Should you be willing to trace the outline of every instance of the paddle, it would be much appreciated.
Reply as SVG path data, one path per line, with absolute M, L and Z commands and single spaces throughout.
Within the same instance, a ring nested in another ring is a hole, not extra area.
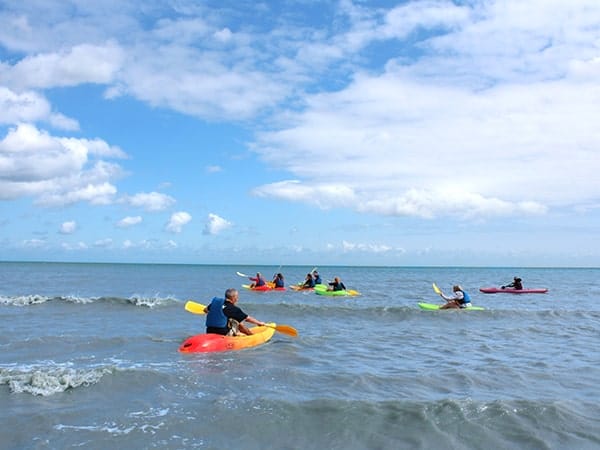
M 244 277 L 248 278 L 246 277 L 250 277 L 249 276 L 238 271 L 239 272 L 236 272 L 238 276 Z
M 278 325 L 272 326 L 268 324 L 265 324 L 266 327 L 273 328 L 277 331 L 290 336 L 294 337 L 298 337 L 298 331 L 293 327 L 289 325 Z M 186 302 L 185 307 L 186 311 L 196 314 L 205 314 L 205 305 L 195 302 L 190 300 Z
M 432 283 L 433 289 L 434 290 L 436 294 L 441 295 L 442 295 L 442 292 L 435 283 Z

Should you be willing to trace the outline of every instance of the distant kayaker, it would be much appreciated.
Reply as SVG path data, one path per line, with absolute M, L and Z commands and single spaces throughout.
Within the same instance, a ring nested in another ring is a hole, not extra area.
M 346 290 L 346 289 L 345 285 L 341 281 L 339 277 L 335 277 L 333 282 L 329 282 L 328 285 L 331 287 L 327 290 L 336 291 Z
M 251 336 L 252 332 L 242 323 L 245 321 L 260 326 L 264 326 L 264 323 L 243 312 L 240 308 L 236 306 L 239 296 L 238 290 L 230 288 L 225 291 L 225 299 L 221 298 L 215 297 L 205 309 L 206 315 L 206 333 L 235 336 L 241 333 Z
M 274 287 L 277 288 L 284 288 L 285 286 L 284 277 L 282 273 L 277 273 L 274 277 L 272 281 Z
M 513 282 L 505 286 L 501 286 L 502 289 L 508 288 L 512 288 L 516 290 L 523 290 L 522 279 L 518 277 L 514 277 L 513 280 Z
M 466 308 L 471 306 L 471 302 L 469 294 L 464 291 L 460 285 L 453 285 L 453 296 L 445 296 L 440 290 L 440 296 L 448 302 L 440 307 L 440 309 L 462 308 Z
M 314 279 L 311 273 L 308 273 L 306 276 L 304 283 L 301 285 L 301 289 L 309 289 L 314 288 L 315 284 L 315 283 Z
M 312 276 L 314 280 L 315 285 L 318 284 L 322 284 L 322 280 L 319 274 L 315 269 L 312 273 Z
M 258 272 L 255 277 L 249 277 L 249 278 L 252 282 L 253 283 L 249 286 L 252 288 L 264 286 L 266 283 L 264 278 L 260 272 Z

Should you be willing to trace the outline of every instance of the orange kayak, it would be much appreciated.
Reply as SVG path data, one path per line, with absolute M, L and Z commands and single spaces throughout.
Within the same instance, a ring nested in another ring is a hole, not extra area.
M 268 326 L 259 326 L 251 328 L 253 335 L 227 336 L 207 333 L 195 335 L 190 337 L 183 342 L 179 348 L 179 351 L 185 353 L 208 352 L 217 352 L 243 349 L 257 346 L 269 341 L 275 332 L 276 323 L 269 323 Z

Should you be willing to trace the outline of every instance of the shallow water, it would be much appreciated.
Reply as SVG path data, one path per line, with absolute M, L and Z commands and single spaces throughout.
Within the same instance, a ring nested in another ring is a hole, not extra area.
M 204 317 L 187 313 L 182 306 L 189 298 L 205 304 L 228 288 L 248 282 L 235 272 L 272 274 L 278 267 L 157 265 L 0 263 L 0 385 L 0 440 L 5 448 L 193 448 L 329 448 L 333 449 L 470 448 L 600 448 L 600 364 L 600 269 L 416 268 L 320 267 L 324 279 L 340 276 L 348 288 L 362 292 L 358 298 L 329 298 L 306 292 L 241 292 L 240 306 L 255 318 L 295 326 L 301 335 L 296 340 L 278 332 L 267 345 L 237 352 L 212 354 L 179 354 L 176 348 L 187 336 L 204 331 Z M 486 311 L 421 311 L 416 302 L 441 302 L 430 287 L 433 281 L 446 292 L 458 281 Z M 548 294 L 515 295 L 478 293 L 478 287 L 505 284 L 518 274 L 527 287 L 548 287 Z M 282 267 L 288 283 L 300 282 L 311 267 Z

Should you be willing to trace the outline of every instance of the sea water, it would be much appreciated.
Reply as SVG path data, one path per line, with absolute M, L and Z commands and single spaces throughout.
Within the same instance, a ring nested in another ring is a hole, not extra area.
M 251 275 L 259 271 L 269 278 L 278 270 L 284 273 L 288 285 L 302 281 L 311 267 L 28 263 L 0 262 L 0 449 L 128 448 L 289 449 L 600 449 L 600 270 L 549 268 L 469 268 L 319 267 L 324 280 L 339 276 L 348 288 L 362 292 L 358 297 L 324 297 L 311 292 L 250 292 L 240 287 L 249 281 L 235 274 L 239 271 Z M 233 352 L 205 354 L 180 354 L 177 347 L 187 337 L 204 331 L 204 316 L 187 313 L 183 305 L 190 299 L 205 304 L 231 286 L 240 289 L 240 308 L 260 320 L 292 325 L 300 332 L 298 339 L 279 333 L 264 346 Z M 473 304 L 487 308 L 483 311 L 421 311 L 416 302 L 442 303 L 432 289 L 432 281 L 448 294 L 457 282 L 471 294 Z M 506 285 L 515 276 L 522 277 L 525 287 L 548 287 L 547 294 L 481 294 L 478 287 Z

